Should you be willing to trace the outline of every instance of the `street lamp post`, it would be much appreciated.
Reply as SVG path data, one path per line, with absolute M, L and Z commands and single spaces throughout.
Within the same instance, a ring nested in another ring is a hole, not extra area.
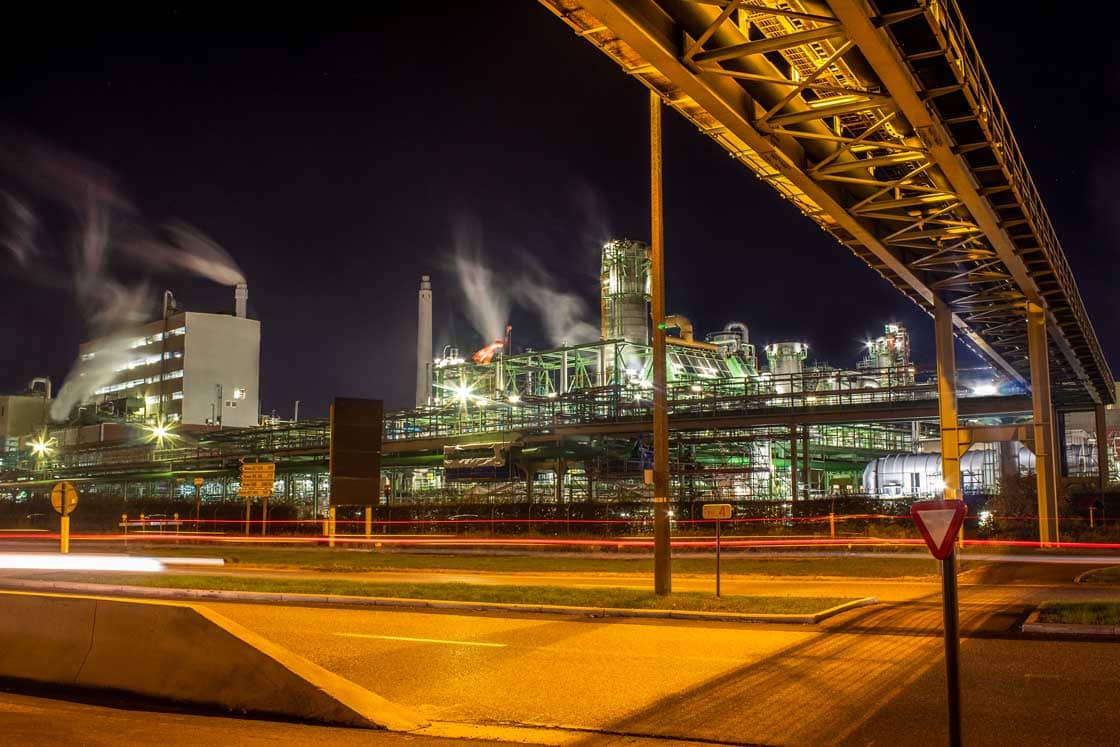
M 651 262 L 650 274 L 653 345 L 653 472 L 655 556 L 655 592 L 660 595 L 671 594 L 671 552 L 668 496 L 669 487 L 666 352 L 664 278 L 664 259 L 661 100 L 657 92 L 651 90 L 649 94 L 650 126 Z

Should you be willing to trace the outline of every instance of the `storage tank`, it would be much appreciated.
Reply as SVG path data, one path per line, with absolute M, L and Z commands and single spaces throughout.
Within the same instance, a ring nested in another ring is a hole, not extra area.
M 601 269 L 601 340 L 620 339 L 643 345 L 650 345 L 650 264 L 649 247 L 645 243 L 626 239 L 608 241 L 603 247 Z
M 808 344 L 801 342 L 779 342 L 766 345 L 765 350 L 770 373 L 776 376 L 791 375 L 800 375 L 803 371 L 803 365 L 807 356 Z

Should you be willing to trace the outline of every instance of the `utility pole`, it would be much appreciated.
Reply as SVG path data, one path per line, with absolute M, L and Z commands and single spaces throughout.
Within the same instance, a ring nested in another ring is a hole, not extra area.
M 669 505 L 669 473 L 666 358 L 664 244 L 663 221 L 661 102 L 658 92 L 651 90 L 649 94 L 650 124 L 651 266 L 651 308 L 653 343 L 653 472 L 655 555 L 655 593 L 666 596 L 672 592 Z

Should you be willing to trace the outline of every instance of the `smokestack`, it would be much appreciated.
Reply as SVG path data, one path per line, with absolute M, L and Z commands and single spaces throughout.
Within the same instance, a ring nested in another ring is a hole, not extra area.
M 418 298 L 417 360 L 416 381 L 416 407 L 426 406 L 429 400 L 431 387 L 431 369 L 433 360 L 432 345 L 432 293 L 430 276 L 422 275 L 420 284 Z
M 235 305 L 235 315 L 240 318 L 246 318 L 247 314 L 247 309 L 248 289 L 246 283 L 238 283 L 235 287 L 234 293 Z

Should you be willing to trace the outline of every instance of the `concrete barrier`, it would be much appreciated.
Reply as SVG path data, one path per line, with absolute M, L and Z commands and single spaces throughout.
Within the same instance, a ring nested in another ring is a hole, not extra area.
M 60 685 L 119 690 L 140 695 L 264 715 L 276 715 L 341 725 L 408 731 L 427 725 L 423 718 L 267 640 L 205 607 L 179 603 L 18 592 L 0 592 L 0 676 Z

